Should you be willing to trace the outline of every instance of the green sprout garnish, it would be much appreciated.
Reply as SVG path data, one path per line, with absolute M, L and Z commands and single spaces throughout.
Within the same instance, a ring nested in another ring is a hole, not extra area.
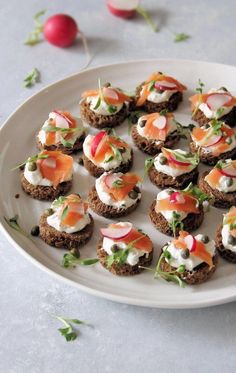
M 135 243 L 141 239 L 145 236 L 145 234 L 132 241 L 127 245 L 126 249 L 120 249 L 116 250 L 113 254 L 108 256 L 106 262 L 108 267 L 110 268 L 112 265 L 114 263 L 120 266 L 124 265 L 131 250 L 135 247 Z
M 175 35 L 174 42 L 181 42 L 186 40 L 190 38 L 190 35 L 189 35 L 185 33 L 178 33 L 176 34 Z
M 181 219 L 181 215 L 175 211 L 173 211 L 172 216 L 172 220 L 169 224 L 169 225 L 173 232 L 175 238 L 176 237 L 176 233 L 177 229 L 179 230 L 183 230 L 184 226 L 183 222 L 179 219 Z
M 26 163 L 35 162 L 40 159 L 45 159 L 49 157 L 48 155 L 44 154 L 37 154 L 37 155 L 30 157 L 25 161 L 23 163 L 19 164 L 10 170 L 12 171 L 22 167 L 25 166 Z
M 80 259 L 76 254 L 72 253 L 67 253 L 63 256 L 62 265 L 65 268 L 69 268 L 74 267 L 78 264 L 83 266 L 87 266 L 92 265 L 98 262 L 100 260 L 97 258 L 90 258 Z
M 35 27 L 33 31 L 29 33 L 27 40 L 25 42 L 26 46 L 27 45 L 33 46 L 43 40 L 40 37 L 43 31 L 43 24 L 38 19 L 46 13 L 46 10 L 43 10 L 38 12 L 34 15 L 34 21 Z
M 25 77 L 24 82 L 24 87 L 29 88 L 30 88 L 36 84 L 36 83 L 40 82 L 40 73 L 38 69 L 36 68 L 35 68 Z
M 18 215 L 13 216 L 15 217 L 9 218 L 9 219 L 4 216 L 4 219 L 6 222 L 10 227 L 18 232 L 24 236 L 30 239 L 31 239 L 30 235 L 20 226 L 18 222 L 18 217 L 19 219 Z
M 153 165 L 154 163 L 154 158 L 150 158 L 152 157 L 148 158 L 145 160 L 144 172 L 144 176 L 145 176 Z
M 200 189 L 192 183 L 191 183 L 182 191 L 185 193 L 190 194 L 197 199 L 199 204 L 202 204 L 203 202 L 211 200 L 211 197 L 205 193 Z
M 184 265 L 180 265 L 175 271 L 166 272 L 161 270 L 161 263 L 164 259 L 165 260 L 169 263 L 169 260 L 170 262 L 172 257 L 171 255 L 167 249 L 163 248 L 163 251 L 159 258 L 155 271 L 154 279 L 155 278 L 161 278 L 169 282 L 173 282 L 177 284 L 181 287 L 185 287 L 185 283 L 184 282 L 178 275 L 178 273 L 182 273 L 185 271 L 185 267 Z
M 76 339 L 78 335 L 78 331 L 77 331 L 73 328 L 72 324 L 81 325 L 86 324 L 85 322 L 77 319 L 71 319 L 60 316 L 56 316 L 56 320 L 57 319 L 63 323 L 65 327 L 63 328 L 59 328 L 58 330 L 62 336 L 66 339 L 67 343 L 68 341 L 72 341 Z

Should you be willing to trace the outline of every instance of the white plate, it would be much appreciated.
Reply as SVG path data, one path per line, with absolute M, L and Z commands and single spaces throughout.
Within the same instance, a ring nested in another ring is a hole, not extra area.
M 147 271 L 139 275 L 129 278 L 122 278 L 114 276 L 98 264 L 91 267 L 85 267 L 79 266 L 75 269 L 63 269 L 60 264 L 64 251 L 47 246 L 38 238 L 34 238 L 35 244 L 20 235 L 7 226 L 3 219 L 4 215 L 10 218 L 18 212 L 21 224 L 28 232 L 32 226 L 37 224 L 39 217 L 49 203 L 34 200 L 27 196 L 21 191 L 18 171 L 9 171 L 12 167 L 37 152 L 34 139 L 37 131 L 47 117 L 50 110 L 54 108 L 67 109 L 78 115 L 78 102 L 83 91 L 97 86 L 98 76 L 104 82 L 109 82 L 126 89 L 131 90 L 146 78 L 154 71 L 163 71 L 177 78 L 189 88 L 176 114 L 177 119 L 184 124 L 191 122 L 188 98 L 193 92 L 199 78 L 206 83 L 206 88 L 225 86 L 233 92 L 236 73 L 236 67 L 196 61 L 162 59 L 158 60 L 139 61 L 112 65 L 91 69 L 67 78 L 48 87 L 29 99 L 14 112 L 7 121 L 0 132 L 0 147 L 1 151 L 0 164 L 1 185 L 0 196 L 1 221 L 3 230 L 12 244 L 33 263 L 54 276 L 88 293 L 116 301 L 130 304 L 153 307 L 174 308 L 188 308 L 201 307 L 228 302 L 236 299 L 236 267 L 221 260 L 218 269 L 211 279 L 203 285 L 182 289 L 174 284 L 170 284 L 160 280 L 154 280 L 151 272 Z M 158 190 L 146 179 L 143 188 L 142 202 L 137 211 L 131 214 L 128 219 L 141 228 L 152 238 L 155 248 L 155 255 L 153 263 L 155 263 L 160 249 L 169 238 L 159 233 L 153 228 L 147 215 L 147 211 Z M 83 167 L 77 165 L 73 186 L 73 191 L 79 192 L 85 198 L 88 189 L 92 187 L 94 180 Z M 223 211 L 212 208 L 210 213 L 206 215 L 203 225 L 199 231 L 214 236 L 216 228 L 221 221 Z M 95 221 L 95 229 L 92 240 L 81 250 L 82 257 L 95 257 L 96 253 L 95 249 L 100 227 L 108 223 L 109 220 L 94 215 Z M 143 173 L 144 156 L 141 152 L 135 149 L 133 170 Z M 116 132 L 126 140 L 132 143 L 128 135 L 127 127 L 124 123 Z M 17 192 L 21 194 L 19 199 L 13 198 Z

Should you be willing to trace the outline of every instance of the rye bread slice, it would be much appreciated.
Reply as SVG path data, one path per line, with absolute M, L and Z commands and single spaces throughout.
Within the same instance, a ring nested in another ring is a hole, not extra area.
M 20 178 L 22 189 L 33 198 L 39 200 L 43 200 L 52 201 L 57 198 L 61 195 L 64 195 L 68 193 L 72 186 L 72 180 L 60 183 L 56 188 L 52 186 L 49 186 L 33 185 L 27 181 L 27 180 L 24 176 L 24 175 L 23 171 L 20 175 Z
M 224 247 L 222 240 L 222 233 L 221 233 L 223 226 L 221 225 L 217 228 L 215 240 L 216 247 L 221 257 L 228 261 L 232 263 L 236 263 L 236 252 L 234 252 Z
M 161 103 L 154 103 L 147 100 L 146 100 L 142 106 L 137 106 L 137 102 L 139 98 L 140 93 L 142 89 L 144 82 L 137 87 L 135 97 L 135 105 L 133 105 L 133 110 L 143 110 L 148 113 L 150 113 L 159 112 L 163 110 L 167 110 L 170 112 L 172 112 L 178 108 L 179 103 L 183 100 L 183 96 L 182 92 L 177 92 L 172 95 L 169 100 Z
M 189 285 L 195 285 L 203 283 L 207 281 L 212 275 L 215 271 L 218 263 L 218 255 L 217 253 L 213 256 L 212 261 L 213 259 L 213 265 L 211 269 L 208 264 L 204 262 L 199 265 L 192 270 L 193 271 L 186 270 L 182 273 L 180 273 L 176 272 L 176 275 L 182 280 Z M 165 272 L 171 272 L 176 271 L 176 268 L 171 266 L 169 263 L 168 264 L 164 258 L 163 259 L 160 264 L 160 269 Z
M 65 154 L 70 154 L 78 152 L 80 149 L 81 151 L 83 147 L 83 143 L 86 135 L 84 131 L 79 138 L 77 138 L 73 146 L 74 147 L 68 148 L 70 147 L 65 147 L 64 145 L 60 143 L 61 144 L 47 146 L 47 145 L 41 143 L 37 135 L 36 138 L 36 144 L 39 150 L 47 150 L 52 151 L 56 150 L 60 151 Z
M 188 173 L 183 174 L 176 177 L 175 178 L 161 172 L 157 171 L 154 165 L 153 165 L 149 168 L 148 173 L 148 175 L 150 179 L 151 182 L 155 185 L 161 188 L 172 187 L 177 189 L 181 189 L 187 187 L 191 181 L 194 185 L 197 181 L 199 173 L 198 168 L 198 167 L 194 168 L 193 170 Z
M 231 111 L 227 114 L 220 118 L 219 119 L 224 122 L 228 125 L 232 127 L 234 127 L 236 124 L 236 107 L 233 107 Z M 194 120 L 201 126 L 202 126 L 210 122 L 212 120 L 208 118 L 207 118 L 201 110 L 197 110 L 195 114 L 192 118 Z
M 58 231 L 47 223 L 47 219 L 48 215 L 47 214 L 43 214 L 40 219 L 39 223 L 40 235 L 43 240 L 49 245 L 58 248 L 69 249 L 73 248 L 77 248 L 87 243 L 91 237 L 93 232 L 94 221 L 91 215 L 89 214 L 90 219 L 90 223 L 84 227 L 81 231 L 73 233 L 60 232 Z
M 222 153 L 218 156 L 214 156 L 213 154 L 203 152 L 201 148 L 200 147 L 200 151 L 199 151 L 199 147 L 193 142 L 190 142 L 189 147 L 191 151 L 191 152 L 195 153 L 199 152 L 199 155 L 201 162 L 210 165 L 215 165 L 219 160 L 234 159 L 232 160 L 236 159 L 236 147 L 233 149 L 227 152 Z
M 152 222 L 156 229 L 157 229 L 164 234 L 168 235 L 169 236 L 174 236 L 174 233 L 168 222 L 162 214 L 155 211 L 156 201 L 157 200 L 154 200 L 149 210 L 149 216 Z M 200 206 L 200 212 L 199 214 L 191 213 L 186 216 L 186 218 L 182 220 L 183 226 L 182 228 L 177 227 L 176 230 L 175 234 L 178 235 L 180 230 L 184 230 L 190 232 L 191 232 L 199 228 L 202 223 L 204 218 L 204 213 L 203 208 L 204 207 Z
M 112 128 L 121 124 L 122 124 L 127 117 L 129 113 L 128 105 L 124 104 L 120 111 L 115 114 L 109 115 L 99 115 L 94 112 L 90 109 L 90 105 L 85 99 L 80 102 L 80 113 L 83 120 L 91 126 L 98 129 L 107 128 Z
M 101 167 L 96 166 L 92 161 L 83 154 L 83 162 L 84 166 L 91 175 L 97 178 L 101 176 L 106 170 Z M 133 152 L 131 149 L 131 157 L 127 162 L 123 163 L 122 163 L 117 167 L 114 169 L 108 171 L 112 171 L 114 173 L 120 172 L 124 173 L 128 172 L 131 168 L 133 164 Z
M 147 258 L 145 254 L 141 257 L 140 257 L 138 262 L 136 265 L 132 266 L 126 263 L 122 265 L 119 265 L 114 262 L 109 268 L 107 265 L 107 260 L 109 256 L 103 249 L 102 246 L 103 238 L 101 238 L 98 243 L 97 248 L 97 255 L 102 266 L 108 270 L 115 275 L 122 276 L 130 276 L 138 274 L 144 270 L 145 269 L 138 267 L 141 266 L 146 267 L 151 265 L 151 264 L 153 257 L 153 250 L 150 252 L 148 257 Z
M 126 216 L 135 210 L 138 206 L 141 200 L 141 199 L 136 200 L 136 202 L 131 206 L 127 208 L 116 208 L 112 206 L 104 204 L 101 200 L 100 200 L 95 187 L 93 187 L 90 191 L 88 195 L 88 197 L 89 207 L 97 214 L 110 219 L 119 218 L 125 216 Z M 138 193 L 140 193 L 140 188 L 136 187 Z
M 229 208 L 232 206 L 236 205 L 236 192 L 233 192 L 225 193 L 213 188 L 204 180 L 205 176 L 210 172 L 207 171 L 203 173 L 199 179 L 198 184 L 199 188 L 204 192 L 211 197 L 213 197 L 213 203 L 215 207 L 222 208 Z
M 137 147 L 142 151 L 150 155 L 155 155 L 159 153 L 160 153 L 162 147 L 172 148 L 180 139 L 180 134 L 176 131 L 169 135 L 167 137 L 165 141 L 162 141 L 158 144 L 156 144 L 155 140 L 150 140 L 140 135 L 137 130 L 137 125 L 133 125 L 131 131 L 131 135 L 134 142 Z

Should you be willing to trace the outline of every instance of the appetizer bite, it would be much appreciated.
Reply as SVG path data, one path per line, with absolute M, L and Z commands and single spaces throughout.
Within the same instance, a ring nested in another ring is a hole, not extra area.
M 154 113 L 141 116 L 138 120 L 137 124 L 132 126 L 131 135 L 136 146 L 143 152 L 151 155 L 155 155 L 160 152 L 163 146 L 172 147 L 179 141 L 180 137 L 180 131 L 179 127 L 176 122 L 172 113 L 168 113 L 164 112 L 158 113 Z
M 100 263 L 113 274 L 117 275 L 130 276 L 139 273 L 144 269 L 140 267 L 145 267 L 151 264 L 153 256 L 153 246 L 149 237 L 141 231 L 136 229 L 130 222 L 120 222 L 111 224 L 106 228 L 101 229 L 102 238 L 100 240 L 97 247 L 97 253 Z
M 223 225 L 220 225 L 220 226 L 217 230 L 215 241 L 216 243 L 216 247 L 221 257 L 222 257 L 228 261 L 234 263 L 236 263 L 236 208 L 234 205 L 229 211 L 229 212 L 224 215 L 223 221 Z
M 209 196 L 213 197 L 213 203 L 216 207 L 223 208 L 228 208 L 236 204 L 236 160 L 227 159 L 223 161 L 219 161 L 213 169 L 209 171 L 203 173 L 199 180 L 199 188 L 205 193 Z
M 106 218 L 117 218 L 127 215 L 136 209 L 141 199 L 141 191 L 139 186 L 141 180 L 139 176 L 133 173 L 105 173 L 96 180 L 95 185 L 90 192 L 88 196 L 88 200 L 90 208 L 95 212 L 100 215 Z
M 185 231 L 179 231 L 179 237 L 174 239 L 163 247 L 161 255 L 160 255 L 156 270 L 156 277 L 160 277 L 168 281 L 172 281 L 178 283 L 181 287 L 185 283 L 191 285 L 199 284 L 208 280 L 216 270 L 218 261 L 218 257 L 215 246 L 215 242 L 205 235 L 199 234 L 194 236 Z
M 143 109 L 145 111 L 149 113 L 159 112 L 164 109 L 171 112 L 177 109 L 178 105 L 182 101 L 183 97 L 183 93 L 187 88 L 175 79 L 160 72 L 156 72 L 151 75 L 147 80 L 139 85 L 136 90 L 135 103 L 137 108 Z
M 74 117 L 68 111 L 64 111 L 55 110 L 49 113 L 49 118 L 45 122 L 39 132 L 36 138 L 37 145 L 39 149 L 52 150 L 59 150 L 66 154 L 70 154 L 82 149 L 83 142 L 85 137 L 85 130 L 81 120 Z
M 185 188 L 190 182 L 195 183 L 197 180 L 199 172 L 198 171 L 199 157 L 197 153 L 194 154 L 178 149 L 173 150 L 165 148 L 161 148 L 161 153 L 157 155 L 154 159 L 148 159 L 146 162 L 146 167 L 148 171 L 148 175 L 152 183 L 161 188 L 172 187 L 179 189 Z
M 198 93 L 190 97 L 192 114 L 192 118 L 199 123 L 200 126 L 204 125 L 211 121 L 211 119 L 220 119 L 230 126 L 236 126 L 236 99 L 226 88 L 222 87 L 219 89 L 212 89 L 207 93 Z
M 73 158 L 59 151 L 49 151 L 45 150 L 35 156 L 27 159 L 27 160 L 24 164 L 24 170 L 20 175 L 22 189 L 33 198 L 40 200 L 46 200 L 50 201 L 60 196 L 65 194 L 70 190 L 72 185 L 73 163 Z
M 190 148 L 192 152 L 198 152 L 201 162 L 205 163 L 209 165 L 215 165 L 218 161 L 230 158 L 234 159 L 236 156 L 236 146 L 235 131 L 223 122 L 213 119 L 212 121 L 205 125 L 201 127 L 194 127 L 191 133 L 192 142 L 190 144 Z
M 180 230 L 186 229 L 184 230 L 192 231 L 200 227 L 204 218 L 204 211 L 207 210 L 209 197 L 199 189 L 191 184 L 187 188 L 181 191 L 178 191 L 172 188 L 165 189 L 157 194 L 156 200 L 153 201 L 149 211 L 149 216 L 154 226 L 161 232 L 167 235 L 176 236 Z
M 41 217 L 39 224 L 40 236 L 46 243 L 57 248 L 75 249 L 86 243 L 92 237 L 94 222 L 92 216 L 87 212 L 88 208 L 88 204 L 82 201 L 79 195 L 75 194 L 72 194 L 66 197 L 61 196 L 52 203 L 51 208 L 47 209 Z
M 82 119 L 91 126 L 100 129 L 108 127 L 114 127 L 119 125 L 125 120 L 128 115 L 129 103 L 132 100 L 131 97 L 124 93 L 121 89 L 112 87 L 109 82 L 102 87 L 99 87 L 99 89 L 86 91 L 82 94 L 82 99 L 80 102 L 80 111 Z
M 124 173 L 130 170 L 132 166 L 133 162 L 133 152 L 129 145 L 126 142 L 119 138 L 109 134 L 105 131 L 101 131 L 94 136 L 89 134 L 85 139 L 83 146 L 83 162 L 85 167 L 89 172 L 89 173 L 95 177 L 101 176 L 105 171 L 120 172 Z

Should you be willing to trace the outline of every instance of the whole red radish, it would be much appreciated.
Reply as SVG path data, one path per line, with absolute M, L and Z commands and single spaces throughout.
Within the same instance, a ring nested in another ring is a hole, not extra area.
M 76 22 L 71 16 L 64 14 L 57 14 L 48 18 L 43 27 L 43 31 L 45 39 L 50 43 L 56 46 L 64 48 L 71 46 L 74 42 L 76 38 L 78 31 L 78 27 Z

